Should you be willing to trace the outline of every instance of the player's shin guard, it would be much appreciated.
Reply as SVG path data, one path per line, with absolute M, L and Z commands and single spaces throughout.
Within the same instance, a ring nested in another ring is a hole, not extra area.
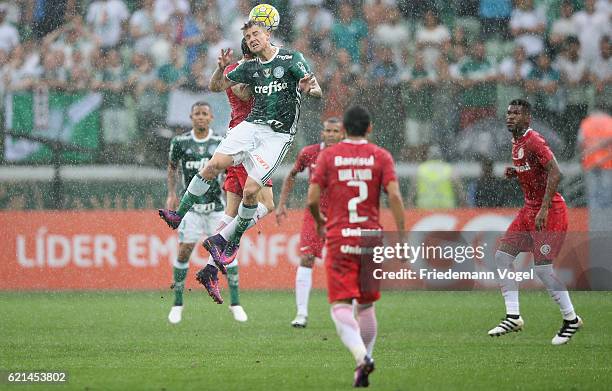
M 297 315 L 308 316 L 308 306 L 309 296 L 312 284 L 312 268 L 307 267 L 299 266 L 296 273 L 295 291 L 296 297 Z
M 536 265 L 535 270 L 536 274 L 545 286 L 552 299 L 558 304 L 564 320 L 568 320 L 568 321 L 576 319 L 576 314 L 565 284 L 559 280 L 554 271 L 552 264 L 548 264 L 544 265 Z
M 235 306 L 240 304 L 239 295 L 239 284 L 238 263 L 236 259 L 232 263 L 227 266 L 227 276 L 228 284 L 230 292 L 230 305 Z
M 352 305 L 348 304 L 334 304 L 331 308 L 331 316 L 335 324 L 337 332 L 343 344 L 347 347 L 354 357 L 357 364 L 358 365 L 362 364 L 367 353 L 367 350 L 360 334 L 359 323 L 354 319 Z
M 373 357 L 373 350 L 377 334 L 377 322 L 374 305 L 373 303 L 364 305 L 360 304 L 357 305 L 357 319 L 359 326 L 361 336 L 367 350 L 367 354 L 370 358 Z
M 204 179 L 197 173 L 192 179 L 188 186 L 186 191 L 181 199 L 179 207 L 177 212 L 180 216 L 184 216 L 197 201 L 199 197 L 203 195 L 207 192 L 210 187 L 211 181 Z
M 188 261 L 183 262 L 176 259 L 173 264 L 173 288 L 175 296 L 174 306 L 183 306 L 183 295 L 185 283 L 185 279 L 187 275 L 189 265 Z
M 500 278 L 500 285 L 506 308 L 506 315 L 520 315 L 519 306 L 519 299 L 518 284 L 515 279 L 507 278 Z M 509 274 L 506 272 L 514 272 L 513 262 L 516 258 L 514 256 L 498 250 L 495 255 L 496 264 L 498 268 L 498 272 L 504 271 L 506 276 Z

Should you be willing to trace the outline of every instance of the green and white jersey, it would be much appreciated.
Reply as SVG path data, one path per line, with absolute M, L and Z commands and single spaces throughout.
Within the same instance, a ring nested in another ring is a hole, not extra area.
M 254 98 L 254 103 L 250 115 L 245 120 L 252 123 L 269 125 L 276 132 L 282 133 L 295 134 L 300 113 L 301 94 L 298 90 L 298 84 L 300 79 L 310 72 L 310 67 L 300 52 L 282 48 L 278 48 L 277 52 L 272 59 L 264 62 L 258 58 L 244 62 L 226 75 L 229 80 L 239 83 L 250 84 Z
M 214 135 L 211 129 L 208 135 L 205 139 L 196 139 L 193 130 L 176 136 L 171 141 L 169 156 L 170 161 L 178 166 L 180 163 L 184 189 L 186 189 L 192 179 L 213 155 L 222 138 Z M 205 195 L 201 196 L 197 203 L 190 210 L 200 213 L 209 213 L 213 211 L 220 211 L 224 210 L 224 205 L 221 199 L 221 187 L 218 180 L 211 185 L 209 190 Z

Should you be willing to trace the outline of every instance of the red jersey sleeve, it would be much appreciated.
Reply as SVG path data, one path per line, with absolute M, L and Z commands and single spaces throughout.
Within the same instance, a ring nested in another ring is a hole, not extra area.
M 293 167 L 293 171 L 297 172 L 301 172 L 304 171 L 307 165 L 306 160 L 306 154 L 304 153 L 304 149 L 302 149 L 299 153 L 295 163 Z
M 328 165 L 328 155 L 327 151 L 322 151 L 319 155 L 317 159 L 316 166 L 314 172 L 311 176 L 310 181 L 312 183 L 317 184 L 322 188 L 320 189 L 325 189 L 328 185 L 328 176 L 329 172 Z
M 381 156 L 380 161 L 382 165 L 382 185 L 384 190 L 386 191 L 386 188 L 390 181 L 397 181 L 397 177 L 395 169 L 395 164 L 393 159 L 390 153 L 382 148 L 381 152 Z
M 541 165 L 545 167 L 548 162 L 554 157 L 552 151 L 545 140 L 542 136 L 538 135 L 537 137 L 533 137 L 529 145 L 529 150 Z

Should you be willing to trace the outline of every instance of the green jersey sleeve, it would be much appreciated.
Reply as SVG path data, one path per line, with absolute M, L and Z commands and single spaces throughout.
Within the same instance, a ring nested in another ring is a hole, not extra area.
M 231 81 L 238 83 L 251 84 L 251 77 L 249 74 L 249 61 L 242 63 L 225 75 Z
M 295 52 L 293 56 L 293 60 L 292 64 L 289 69 L 290 73 L 298 80 L 302 78 L 307 74 L 311 73 L 310 67 L 308 63 L 303 56 L 303 54 L 299 52 Z

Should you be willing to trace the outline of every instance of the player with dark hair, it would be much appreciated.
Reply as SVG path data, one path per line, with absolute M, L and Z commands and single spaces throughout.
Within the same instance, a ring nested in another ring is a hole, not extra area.
M 209 124 L 214 120 L 212 110 L 208 102 L 198 101 L 192 105 L 190 116 L 192 123 L 192 130 L 183 134 L 175 136 L 171 141 L 167 174 L 167 193 L 166 208 L 175 208 L 178 202 L 177 195 L 177 176 L 180 166 L 183 184 L 185 188 L 204 163 L 210 159 L 221 141 L 221 137 L 215 135 Z M 182 320 L 183 304 L 183 293 L 191 255 L 198 240 L 204 234 L 211 235 L 223 217 L 223 203 L 221 199 L 221 190 L 219 182 L 215 181 L 211 186 L 211 191 L 199 197 L 186 214 L 178 227 L 179 249 L 177 258 L 173 264 L 173 288 L 175 295 L 174 304 L 168 316 L 169 321 L 174 324 L 178 323 Z M 234 288 L 237 292 L 238 288 L 237 283 Z
M 335 324 L 337 332 L 343 343 L 353 355 L 357 365 L 354 375 L 354 387 L 365 387 L 369 386 L 369 374 L 375 369 L 372 356 L 377 330 L 374 302 L 380 298 L 378 287 L 360 283 L 360 274 L 363 268 L 371 265 L 362 265 L 361 250 L 366 249 L 361 235 L 363 231 L 382 231 L 379 220 L 380 196 L 381 190 L 387 191 L 389 204 L 400 238 L 404 230 L 404 208 L 391 154 L 386 150 L 368 142 L 366 137 L 372 130 L 369 112 L 360 106 L 353 106 L 344 113 L 343 124 L 348 138 L 320 152 L 308 191 L 308 205 L 320 233 L 325 229 L 326 251 L 325 261 L 329 301 L 331 305 L 331 316 Z M 328 205 L 326 216 L 321 215 L 320 204 L 322 192 L 327 192 L 327 197 L 333 201 Z M 353 300 L 357 301 L 353 309 Z
M 176 228 L 194 200 L 209 191 L 211 182 L 230 165 L 244 164 L 249 176 L 243 188 L 243 196 L 236 218 L 218 234 L 204 240 L 204 245 L 211 254 L 216 265 L 221 269 L 235 258 L 242 235 L 253 223 L 253 219 L 257 212 L 257 198 L 261 189 L 279 166 L 293 142 L 299 117 L 302 93 L 320 98 L 322 94 L 321 88 L 310 71 L 308 64 L 300 52 L 272 46 L 270 42 L 270 33 L 262 23 L 249 20 L 243 27 L 243 35 L 249 48 L 256 58 L 241 64 L 226 75 L 222 74 L 231 61 L 231 50 L 222 50 L 218 60 L 218 67 L 212 75 L 209 85 L 211 91 L 220 92 L 240 83 L 249 85 L 254 96 L 253 108 L 246 120 L 241 122 L 229 132 L 205 167 L 190 182 L 177 211 L 160 210 L 159 214 L 171 228 Z
M 300 240 L 300 264 L 296 272 L 295 292 L 296 296 L 297 315 L 291 323 L 293 327 L 303 328 L 307 326 L 309 296 L 312 283 L 312 268 L 316 259 L 320 259 L 324 241 L 317 233 L 315 224 L 311 214 L 306 211 L 303 218 Z M 337 143 L 344 138 L 344 132 L 341 127 L 340 118 L 332 117 L 324 120 L 321 135 L 322 142 L 306 146 L 300 151 L 293 167 L 284 180 L 280 196 L 279 205 L 276 210 L 277 223 L 280 225 L 287 216 L 286 202 L 295 182 L 296 175 L 308 168 L 310 177 L 313 173 L 319 153 L 325 148 Z M 323 215 L 329 203 L 328 198 L 322 193 L 321 208 Z
M 535 272 L 559 307 L 563 318 L 563 324 L 552 340 L 552 345 L 560 345 L 568 342 L 583 324 L 582 319 L 576 314 L 566 288 L 556 275 L 551 264 L 560 251 L 568 228 L 567 209 L 564 198 L 556 191 L 562 175 L 554 155 L 544 138 L 529 126 L 531 121 L 530 104 L 521 98 L 510 101 L 506 116 L 507 126 L 512 135 L 512 153 L 513 167 L 506 168 L 505 177 L 510 178 L 517 178 L 523 191 L 525 204 L 507 230 L 495 255 L 498 270 L 514 271 L 513 261 L 520 252 L 531 252 L 534 256 L 534 264 Z M 524 321 L 520 315 L 519 304 L 518 283 L 513 279 L 508 278 L 500 280 L 501 289 L 506 308 L 506 317 L 495 327 L 487 333 L 492 336 L 498 336 L 523 329 Z

